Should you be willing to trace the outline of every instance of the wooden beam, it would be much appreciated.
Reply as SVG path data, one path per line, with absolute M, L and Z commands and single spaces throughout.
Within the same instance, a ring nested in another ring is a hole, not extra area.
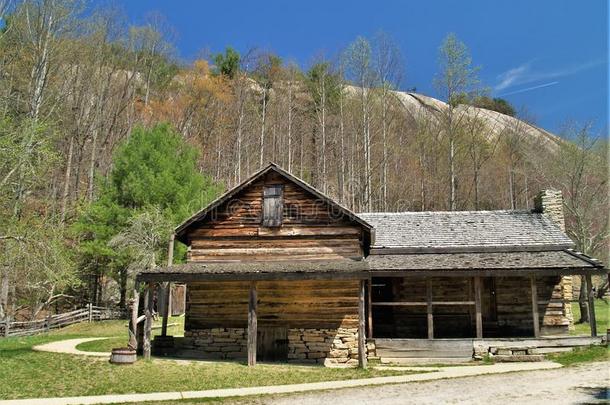
M 359 288 L 358 315 L 358 357 L 359 367 L 363 368 L 367 368 L 367 352 L 365 333 L 365 316 L 366 318 L 365 309 L 365 280 L 361 280 Z
M 305 273 L 303 272 L 293 272 L 289 273 L 275 272 L 264 273 L 258 272 L 249 273 L 245 274 L 233 273 L 190 272 L 168 272 L 156 271 L 158 272 L 141 273 L 137 275 L 136 279 L 140 282 L 168 282 L 166 281 L 186 283 L 201 281 L 282 281 L 319 280 L 365 280 L 370 277 L 369 273 L 364 271 L 314 272 Z
M 380 306 L 424 306 L 428 305 L 427 301 L 425 302 L 419 302 L 397 301 L 391 302 L 375 302 L 371 305 Z M 474 301 L 433 301 L 430 303 L 434 306 L 435 305 L 441 305 L 450 306 L 454 305 L 457 306 L 470 305 L 474 305 L 477 303 Z
M 373 329 L 372 308 L 372 280 L 371 278 L 367 281 L 368 295 L 367 293 L 368 303 L 368 308 L 367 312 L 368 316 L 368 324 L 367 322 L 368 330 L 367 337 L 372 339 L 373 337 Z
M 248 312 L 248 333 L 247 344 L 248 366 L 256 366 L 257 348 L 257 289 L 256 282 L 250 282 Z
M 153 289 L 154 287 L 152 283 L 148 283 L 145 291 L 144 304 L 144 311 L 145 317 L 143 344 L 143 354 L 145 359 L 150 359 L 151 353 L 151 337 L 152 325 L 153 321 L 152 318 L 153 296 Z
M 474 277 L 474 284 L 475 306 L 475 310 L 476 332 L 476 337 L 479 339 L 483 338 L 483 333 L 482 312 L 481 305 L 482 301 L 481 296 L 481 278 L 477 276 L 478 277 Z
M 590 274 L 586 275 L 587 290 L 588 306 L 589 318 L 591 334 L 593 337 L 597 336 L 597 329 L 595 312 L 594 299 L 593 286 L 592 279 Z
M 168 320 L 171 314 L 171 283 L 172 282 L 168 281 L 165 286 L 164 305 L 164 315 L 162 321 L 162 336 L 167 336 L 167 328 Z M 170 237 L 168 248 L 168 253 L 167 266 L 169 267 L 173 265 L 173 261 L 175 240 L 175 234 L 172 233 Z
M 427 307 L 427 321 L 428 339 L 434 339 L 434 326 L 433 317 L 432 294 L 432 290 L 431 279 L 429 276 L 426 280 Z
M 536 280 L 536 278 L 533 274 L 530 278 L 531 290 L 532 312 L 534 332 L 534 337 L 540 337 L 540 324 L 539 317 L 538 298 Z

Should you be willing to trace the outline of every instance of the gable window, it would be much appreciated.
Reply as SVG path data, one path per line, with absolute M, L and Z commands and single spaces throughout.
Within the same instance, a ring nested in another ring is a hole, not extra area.
M 283 209 L 283 185 L 268 185 L 264 186 L 263 199 L 262 226 L 267 227 L 278 227 L 282 225 Z

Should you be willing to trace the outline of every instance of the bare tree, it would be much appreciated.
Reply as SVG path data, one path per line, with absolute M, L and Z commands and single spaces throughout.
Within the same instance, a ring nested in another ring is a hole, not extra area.
M 478 83 L 477 74 L 478 68 L 472 66 L 472 61 L 465 44 L 458 40 L 455 34 L 451 33 L 445 39 L 439 49 L 439 65 L 440 71 L 435 80 L 435 84 L 438 90 L 448 103 L 443 115 L 444 129 L 448 142 L 449 181 L 450 185 L 449 206 L 450 210 L 455 210 L 457 206 L 457 182 L 456 159 L 456 146 L 458 134 L 458 128 L 461 117 L 456 109 L 460 97 L 472 90 L 473 86 Z

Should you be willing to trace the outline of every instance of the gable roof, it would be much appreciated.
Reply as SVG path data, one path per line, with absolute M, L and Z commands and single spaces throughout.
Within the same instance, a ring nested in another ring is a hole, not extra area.
M 574 243 L 559 227 L 543 214 L 527 211 L 516 211 L 501 210 L 497 211 L 461 211 L 427 212 L 375 213 L 357 214 L 375 227 L 375 240 L 372 248 L 378 250 L 399 248 L 402 253 L 449 252 L 460 252 L 518 250 L 560 250 L 574 248 Z
M 357 223 L 370 233 L 373 227 L 369 223 L 358 216 L 353 212 L 335 201 L 304 181 L 298 178 L 281 168 L 276 163 L 270 163 L 238 185 L 231 189 L 183 222 L 182 224 L 175 228 L 176 239 L 185 243 L 185 235 L 188 230 L 197 223 L 205 219 L 206 215 L 229 200 L 243 190 L 265 175 L 271 172 L 277 173 L 286 179 L 296 184 L 319 199 L 323 201 L 353 221 Z

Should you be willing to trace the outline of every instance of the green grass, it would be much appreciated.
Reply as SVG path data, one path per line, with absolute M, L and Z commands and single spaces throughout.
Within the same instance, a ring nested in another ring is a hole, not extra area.
M 610 360 L 610 347 L 604 346 L 590 346 L 588 347 L 575 349 L 569 352 L 547 355 L 548 359 L 559 363 L 565 366 L 575 365 L 580 363 L 600 361 L 606 361 Z
M 608 300 L 600 299 L 595 299 L 595 308 L 597 328 L 598 335 L 606 334 L 605 333 L 610 324 L 610 303 Z M 581 324 L 575 323 L 575 329 L 569 332 L 573 335 L 590 335 L 590 325 L 586 323 Z M 572 309 L 575 322 L 577 322 L 580 318 L 580 311 L 578 302 L 572 303 Z
M 111 339 L 110 346 L 126 344 L 125 320 L 78 324 L 47 334 L 28 337 L 0 339 L 0 399 L 136 393 L 189 390 L 199 390 L 340 380 L 404 374 L 404 371 L 392 370 L 331 369 L 318 366 L 307 366 L 276 364 L 260 364 L 253 368 L 237 362 L 213 362 L 154 359 L 150 361 L 139 360 L 136 364 L 127 366 L 112 365 L 106 359 L 33 351 L 32 346 L 59 340 L 84 337 L 125 336 L 125 339 Z M 99 351 L 103 346 L 92 345 L 92 349 Z

